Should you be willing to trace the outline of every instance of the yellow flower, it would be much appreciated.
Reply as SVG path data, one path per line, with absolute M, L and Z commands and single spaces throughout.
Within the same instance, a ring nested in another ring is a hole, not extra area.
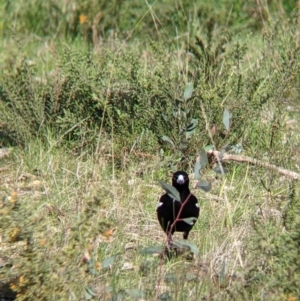
M 96 270 L 99 270 L 97 271 L 101 270 L 102 266 L 101 262 L 96 262 Z
M 297 301 L 297 297 L 296 297 L 292 295 L 288 295 L 286 300 L 289 301 Z
M 79 20 L 80 24 L 84 24 L 86 22 L 87 18 L 88 17 L 84 14 L 82 14 L 79 16 Z
M 14 291 L 18 290 L 17 289 L 17 288 L 16 284 L 12 283 L 11 285 L 10 283 L 10 288 Z
M 43 246 L 44 246 L 46 242 L 46 238 L 42 238 L 40 241 L 40 245 Z
M 18 238 L 20 233 L 20 229 L 17 227 L 16 227 L 12 229 L 9 234 L 10 242 L 14 242 L 17 241 Z
M 16 198 L 18 196 L 18 192 L 17 191 L 13 191 L 11 194 L 11 196 L 12 198 Z
M 18 193 L 15 191 L 13 192 L 12 193 L 8 198 L 8 200 L 11 202 L 9 203 L 15 204 L 17 200 Z
M 113 234 L 115 229 L 110 229 L 104 232 L 106 233 L 102 234 L 107 238 L 108 238 Z

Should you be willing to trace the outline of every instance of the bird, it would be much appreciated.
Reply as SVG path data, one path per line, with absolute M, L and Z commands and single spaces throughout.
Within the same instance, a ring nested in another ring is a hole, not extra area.
M 172 236 L 176 230 L 176 232 L 183 232 L 183 239 L 188 239 L 189 232 L 190 232 L 198 218 L 199 217 L 200 209 L 197 198 L 190 192 L 189 185 L 189 179 L 188 174 L 184 171 L 178 171 L 173 174 L 172 181 L 172 186 L 176 188 L 180 195 L 180 202 L 168 195 L 168 193 L 163 194 L 159 199 L 156 211 L 158 220 L 162 228 L 167 235 L 169 242 L 172 242 Z M 174 226 L 172 225 L 177 217 L 179 219 Z M 189 218 L 186 222 L 181 219 L 186 219 Z M 180 217 L 178 215 L 180 211 Z M 189 199 L 186 201 L 187 197 Z

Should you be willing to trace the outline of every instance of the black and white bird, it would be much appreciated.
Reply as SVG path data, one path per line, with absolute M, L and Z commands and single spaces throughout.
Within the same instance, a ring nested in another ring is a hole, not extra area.
M 157 208 L 157 217 L 162 228 L 168 236 L 168 240 L 172 241 L 171 235 L 173 235 L 175 231 L 178 232 L 183 232 L 183 239 L 187 239 L 189 234 L 197 219 L 199 215 L 200 209 L 197 198 L 192 194 L 190 193 L 189 186 L 189 178 L 187 173 L 183 171 L 178 171 L 173 174 L 172 180 L 172 184 L 178 191 L 180 195 L 180 202 L 170 197 L 167 193 L 161 196 Z M 179 219 L 173 227 L 171 227 L 179 213 L 180 210 L 182 210 L 178 219 Z M 188 200 L 184 205 L 183 204 L 187 198 Z M 186 221 L 181 220 L 186 218 Z

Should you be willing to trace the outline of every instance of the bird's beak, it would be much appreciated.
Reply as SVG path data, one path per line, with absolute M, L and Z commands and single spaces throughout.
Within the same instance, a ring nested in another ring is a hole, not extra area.
M 177 183 L 179 184 L 183 184 L 185 182 L 184 177 L 183 175 L 179 175 L 177 179 Z

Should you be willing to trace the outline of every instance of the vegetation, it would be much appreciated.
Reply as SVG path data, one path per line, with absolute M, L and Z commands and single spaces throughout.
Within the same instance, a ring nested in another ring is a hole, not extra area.
M 276 169 L 268 168 L 267 163 L 299 173 L 299 89 L 300 83 L 299 34 L 300 2 L 295 0 L 277 1 L 152 1 L 47 1 L 7 1 L 1 2 L 0 35 L 0 226 L 1 230 L 0 261 L 0 299 L 24 300 L 299 300 L 300 262 L 300 227 L 299 177 L 292 179 Z M 170 183 L 170 173 L 182 169 L 195 176 L 194 192 L 200 201 L 200 217 L 186 243 L 179 241 L 175 234 L 175 244 L 184 246 L 188 251 L 168 258 L 160 255 L 166 242 L 155 215 L 157 199 L 162 190 L 158 183 Z M 241 162 L 221 162 L 225 152 L 239 156 Z M 249 164 L 240 155 L 250 157 L 266 164 Z M 218 150 L 221 155 L 214 159 L 210 153 Z

